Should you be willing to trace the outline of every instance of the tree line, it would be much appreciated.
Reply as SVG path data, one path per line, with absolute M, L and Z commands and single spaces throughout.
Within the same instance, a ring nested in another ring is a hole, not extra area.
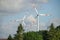
M 19 25 L 15 35 L 14 36 L 13 38 L 10 34 L 7 39 L 8 40 L 60 40 L 60 25 L 55 28 L 53 24 L 53 23 L 49 26 L 49 30 L 42 30 L 34 32 L 35 31 L 25 32 L 24 31 L 22 24 Z

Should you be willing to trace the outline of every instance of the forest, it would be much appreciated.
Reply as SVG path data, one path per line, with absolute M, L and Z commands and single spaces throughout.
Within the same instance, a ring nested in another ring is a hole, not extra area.
M 55 28 L 53 23 L 51 23 L 50 27 L 49 25 L 49 30 L 45 30 L 35 31 L 37 32 L 33 31 L 25 32 L 24 31 L 22 24 L 19 25 L 17 30 L 16 33 L 16 35 L 15 33 L 13 38 L 11 35 L 11 33 L 8 37 L 7 40 L 60 40 L 60 25 Z

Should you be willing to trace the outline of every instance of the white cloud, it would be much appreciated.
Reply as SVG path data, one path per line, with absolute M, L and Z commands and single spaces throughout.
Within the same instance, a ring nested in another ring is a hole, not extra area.
M 27 20 L 34 24 L 35 22 L 36 24 L 36 20 L 31 14 L 28 18 L 27 16 Z
M 0 10 L 3 11 L 9 11 L 7 10 L 12 11 L 10 10 L 14 11 L 13 10 L 17 11 L 23 7 L 23 0 L 0 0 Z
M 6 12 L 6 11 L 9 12 L 10 11 L 11 12 L 12 11 L 12 12 L 14 11 L 15 12 L 17 11 L 17 12 L 20 11 L 22 8 L 26 7 L 27 8 L 27 6 L 29 6 L 30 5 L 31 6 L 32 2 L 37 4 L 40 4 L 40 2 L 48 2 L 48 0 L 34 0 L 32 1 L 32 0 L 0 0 L 0 12 Z M 41 1 L 39 2 L 39 1 Z M 39 3 L 38 3 L 39 2 Z

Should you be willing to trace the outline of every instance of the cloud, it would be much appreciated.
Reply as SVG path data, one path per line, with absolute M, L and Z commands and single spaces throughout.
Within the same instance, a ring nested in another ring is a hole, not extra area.
M 0 10 L 3 11 L 14 11 L 12 10 L 17 11 L 19 10 L 19 9 L 23 7 L 23 1 L 21 0 L 0 0 Z
M 31 5 L 33 3 L 40 4 L 40 2 L 47 2 L 49 0 L 0 0 L 0 12 L 18 12 L 23 9 L 24 9 L 25 6 L 27 9 L 27 5 L 29 8 Z M 29 6 L 29 5 L 30 5 L 30 6 Z
M 31 15 L 27 17 L 27 20 L 33 24 L 36 23 L 36 19 Z

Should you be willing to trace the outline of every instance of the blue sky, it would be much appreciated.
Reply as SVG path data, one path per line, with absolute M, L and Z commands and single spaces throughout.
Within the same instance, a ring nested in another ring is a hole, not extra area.
M 60 25 L 60 0 L 8 0 L 8 1 L 7 0 L 0 0 L 0 38 L 7 38 L 9 34 L 12 34 L 12 35 L 16 33 L 17 28 L 20 22 L 15 22 L 15 20 L 17 20 L 17 19 L 19 20 L 19 19 L 22 19 L 25 15 L 27 16 L 24 22 L 26 22 L 27 21 L 27 23 L 26 24 L 29 23 L 29 21 L 30 19 L 27 18 L 31 18 L 32 17 L 32 21 L 34 20 L 35 21 L 35 18 L 34 17 L 36 16 L 36 13 L 33 7 L 32 7 L 32 3 L 35 3 L 36 4 L 36 7 L 39 13 L 39 14 L 41 13 L 41 14 L 46 14 L 47 13 L 47 14 L 51 14 L 51 16 L 40 16 L 39 20 L 40 20 L 40 29 L 43 30 L 47 29 L 47 26 L 49 26 L 53 22 L 55 26 L 57 26 Z M 37 27 L 34 27 L 34 26 L 33 27 L 28 27 L 28 26 L 26 26 L 24 27 L 25 31 L 32 31 L 32 30 L 37 30 Z M 31 15 L 33 15 L 31 16 Z M 28 19 L 28 20 L 27 19 Z M 36 21 L 37 22 L 37 21 Z M 31 24 L 31 23 L 30 23 Z M 37 24 L 37 23 L 36 23 Z

